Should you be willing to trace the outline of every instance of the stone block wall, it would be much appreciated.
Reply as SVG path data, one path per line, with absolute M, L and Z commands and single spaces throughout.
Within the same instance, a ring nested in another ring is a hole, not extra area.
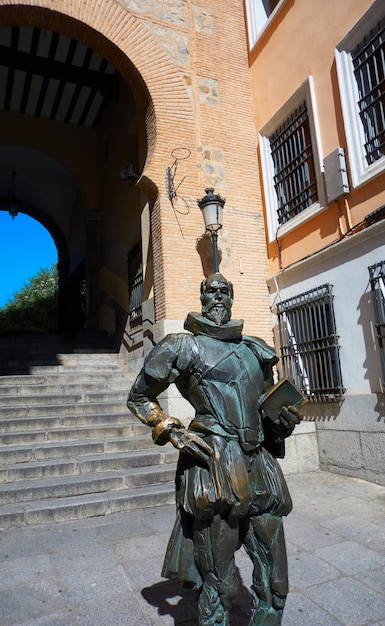
M 323 406 L 306 408 L 308 413 L 312 412 L 317 431 L 320 467 L 326 470 L 363 479 L 385 485 L 385 459 L 384 455 L 385 443 L 384 423 L 385 411 L 385 404 L 383 394 L 358 394 L 347 396 L 341 406 Z

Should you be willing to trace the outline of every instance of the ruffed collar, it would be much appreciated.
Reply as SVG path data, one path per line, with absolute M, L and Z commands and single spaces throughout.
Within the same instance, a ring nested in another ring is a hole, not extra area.
M 222 340 L 237 340 L 242 338 L 243 320 L 230 320 L 229 322 L 219 326 L 205 317 L 195 312 L 190 312 L 187 316 L 183 327 L 195 335 L 204 335 Z

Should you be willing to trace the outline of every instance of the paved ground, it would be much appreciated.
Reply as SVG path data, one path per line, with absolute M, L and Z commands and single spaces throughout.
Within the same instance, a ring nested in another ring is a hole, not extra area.
M 161 579 L 159 574 L 168 537 L 174 518 L 174 506 L 168 506 L 72 522 L 46 524 L 32 528 L 6 530 L 0 533 L 0 626 L 197 626 L 195 602 L 179 597 L 179 584 Z M 358 480 L 324 473 L 287 477 L 294 503 L 294 510 L 285 522 L 288 549 L 291 592 L 284 613 L 283 626 L 385 626 L 385 488 Z M 237 563 L 243 587 L 231 617 L 231 626 L 247 626 L 251 608 L 249 589 L 251 572 L 248 557 L 240 550 L 237 554 Z

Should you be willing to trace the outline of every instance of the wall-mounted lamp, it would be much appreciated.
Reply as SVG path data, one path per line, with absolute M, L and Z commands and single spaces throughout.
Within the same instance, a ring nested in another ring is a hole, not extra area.
M 214 188 L 205 188 L 206 196 L 197 201 L 198 205 L 202 212 L 204 219 L 206 232 L 209 232 L 211 236 L 213 245 L 214 261 L 214 272 L 219 273 L 218 246 L 217 242 L 218 238 L 218 232 L 222 227 L 222 211 L 226 200 L 219 195 L 214 193 Z
M 119 173 L 119 178 L 122 180 L 138 180 L 140 175 L 136 173 L 134 163 L 130 162 L 126 165 L 121 167 Z
M 7 209 L 13 221 L 17 215 L 19 210 L 19 204 L 17 200 L 16 195 L 15 182 L 16 172 L 12 172 L 10 184 L 8 193 L 6 209 Z

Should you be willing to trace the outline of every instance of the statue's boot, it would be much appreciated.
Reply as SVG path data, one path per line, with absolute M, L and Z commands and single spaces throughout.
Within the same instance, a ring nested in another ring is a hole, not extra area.
M 249 622 L 249 626 L 280 626 L 282 621 L 283 610 L 277 610 L 271 607 L 261 605 L 256 609 L 255 609 Z
M 199 619 L 199 626 L 229 626 L 229 616 L 228 612 L 223 605 L 216 585 L 211 585 L 209 582 L 205 581 L 198 603 Z

